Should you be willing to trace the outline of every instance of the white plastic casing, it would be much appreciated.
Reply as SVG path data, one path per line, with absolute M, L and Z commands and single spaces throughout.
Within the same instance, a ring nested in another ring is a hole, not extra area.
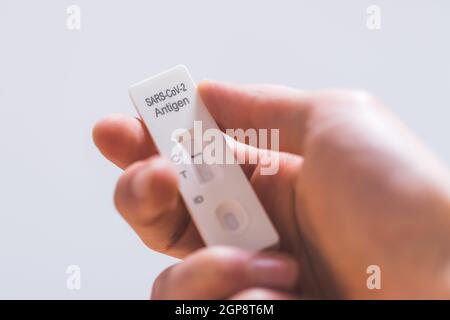
M 174 151 L 180 148 L 184 151 L 183 143 L 177 143 L 173 136 L 174 131 L 181 129 L 188 131 L 194 127 L 194 121 L 201 121 L 203 130 L 214 128 L 219 130 L 216 123 L 203 103 L 197 92 L 195 84 L 186 67 L 180 65 L 131 86 L 129 90 L 131 98 L 138 112 L 162 155 L 173 160 L 176 168 L 180 175 L 180 192 L 195 224 L 206 245 L 228 245 L 254 251 L 276 246 L 280 240 L 278 235 L 239 164 L 208 164 L 180 163 L 179 159 Z M 178 111 L 163 109 L 168 104 L 175 104 L 179 106 Z M 227 152 L 231 152 L 225 138 L 221 135 Z

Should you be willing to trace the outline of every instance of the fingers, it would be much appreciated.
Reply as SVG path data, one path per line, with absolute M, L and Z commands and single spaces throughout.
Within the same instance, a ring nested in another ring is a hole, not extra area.
M 178 177 L 172 165 L 169 161 L 157 156 L 154 156 L 147 160 L 139 161 L 128 167 L 117 183 L 115 195 L 115 203 L 118 210 L 137 233 L 147 246 L 157 251 L 177 257 L 182 257 L 204 245 L 190 218 L 188 213 L 178 193 Z
M 142 122 L 135 118 L 124 115 L 111 115 L 98 122 L 93 131 L 93 138 L 97 146 L 105 157 L 120 167 L 126 169 L 117 184 L 114 199 L 118 210 L 147 246 L 157 251 L 181 258 L 203 245 L 202 241 L 188 214 L 178 192 L 178 177 L 170 162 L 156 156 L 157 150 Z
M 141 121 L 135 118 L 124 115 L 114 114 L 104 118 L 97 123 L 93 130 L 93 139 L 96 145 L 104 156 L 119 167 L 123 169 L 136 161 L 148 158 L 149 156 L 157 153 L 156 148 L 146 129 Z
M 280 151 L 295 153 L 301 153 L 304 134 L 307 129 L 308 113 L 310 109 L 310 103 L 309 94 L 289 88 L 278 86 L 261 85 L 259 86 L 241 86 L 209 81 L 199 83 L 198 90 L 204 102 L 216 120 L 223 129 L 234 129 L 239 128 L 246 129 L 250 128 L 259 129 L 280 129 Z
M 182 258 L 196 249 L 203 246 L 203 242 L 188 214 L 187 210 L 178 193 L 177 175 L 169 161 L 152 159 L 143 160 L 157 153 L 155 146 L 141 121 L 135 118 L 123 115 L 111 115 L 98 122 L 93 131 L 93 137 L 96 144 L 104 156 L 120 167 L 126 170 L 116 186 L 115 201 L 118 210 L 137 233 L 147 246 L 155 250 L 175 257 Z M 236 154 L 242 158 L 254 158 L 248 154 L 258 153 L 258 150 L 242 145 L 232 145 Z M 248 163 L 241 167 L 249 178 L 255 169 L 256 164 Z
M 125 115 L 115 114 L 106 117 L 95 124 L 93 131 L 93 139 L 97 147 L 106 158 L 121 168 L 124 169 L 133 163 L 147 158 L 158 153 L 157 149 L 145 126 L 142 121 L 136 118 Z M 248 148 L 248 146 L 231 144 L 234 152 L 239 158 L 244 159 L 253 158 L 248 154 L 253 154 L 259 152 L 253 148 Z M 245 162 L 241 167 L 249 178 L 257 164 Z
M 185 261 L 166 270 L 156 279 L 152 293 L 152 299 L 219 299 L 228 298 L 248 288 L 261 287 L 286 291 L 295 289 L 298 282 L 298 268 L 296 263 L 291 259 L 283 255 L 263 253 L 254 254 L 233 248 L 223 247 L 210 247 L 199 251 L 188 257 Z

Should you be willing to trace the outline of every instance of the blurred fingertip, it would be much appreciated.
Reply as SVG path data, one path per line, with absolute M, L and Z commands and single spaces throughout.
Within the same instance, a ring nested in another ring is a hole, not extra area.
M 126 142 L 133 138 L 133 134 L 136 132 L 131 132 L 128 130 L 124 130 L 124 128 L 133 128 L 129 124 L 129 119 L 123 115 L 119 114 L 111 114 L 97 121 L 93 128 L 92 133 L 93 138 L 94 142 L 98 148 L 102 151 L 109 151 L 104 148 L 109 149 L 121 144 L 122 142 Z
M 178 177 L 170 162 L 162 157 L 156 156 L 149 159 L 145 165 L 140 168 L 133 179 L 132 185 L 133 193 L 138 199 L 145 198 L 152 194 L 150 198 L 155 200 L 155 205 L 158 203 L 163 203 L 171 207 L 177 203 L 178 187 Z
M 92 132 L 92 136 L 95 144 L 102 154 L 108 159 L 123 169 L 135 161 L 147 158 L 150 154 L 152 149 L 150 142 L 142 123 L 136 118 L 130 116 L 119 114 L 111 114 L 99 120 L 94 126 Z

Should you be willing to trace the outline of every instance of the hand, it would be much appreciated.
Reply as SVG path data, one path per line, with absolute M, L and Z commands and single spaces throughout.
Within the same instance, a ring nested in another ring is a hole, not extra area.
M 281 251 L 290 254 L 301 264 L 303 289 L 307 295 L 314 297 L 348 297 L 352 298 L 409 296 L 416 297 L 421 294 L 448 294 L 448 264 L 450 236 L 450 192 L 448 172 L 379 102 L 366 93 L 339 90 L 331 91 L 304 92 L 282 87 L 268 86 L 235 86 L 212 82 L 202 82 L 198 89 L 205 103 L 221 128 L 280 128 L 280 168 L 276 175 L 260 175 L 260 165 L 244 165 L 243 168 L 281 236 Z M 204 245 L 178 193 L 177 186 L 178 177 L 171 163 L 157 155 L 154 144 L 140 121 L 134 118 L 115 115 L 100 121 L 94 129 L 94 139 L 101 152 L 110 160 L 125 170 L 117 185 L 115 196 L 116 207 L 150 248 L 177 257 L 182 258 Z M 366 267 L 374 264 L 380 266 L 382 273 L 382 290 L 368 290 L 366 286 Z
M 197 251 L 186 258 L 183 262 L 170 267 L 160 274 L 154 283 L 151 298 L 156 299 L 184 300 L 205 299 L 263 299 L 267 300 L 282 299 L 294 299 L 298 298 L 294 292 L 298 291 L 299 270 L 295 260 L 284 255 L 273 253 L 262 253 L 252 254 L 238 249 L 225 247 L 211 247 Z

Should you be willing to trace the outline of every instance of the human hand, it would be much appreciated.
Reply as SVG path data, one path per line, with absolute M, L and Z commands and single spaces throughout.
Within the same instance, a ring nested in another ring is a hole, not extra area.
M 287 88 L 271 86 L 235 86 L 212 82 L 202 82 L 198 89 L 206 105 L 222 128 L 280 128 L 280 168 L 276 175 L 260 175 L 260 165 L 245 164 L 243 168 L 281 236 L 281 250 L 296 258 L 301 265 L 303 289 L 312 297 L 389 297 L 403 295 L 448 293 L 448 287 L 443 285 L 448 259 L 450 196 L 447 171 L 380 103 L 365 93 L 339 90 L 331 91 L 303 92 Z M 157 156 L 154 144 L 140 121 L 134 118 L 122 116 L 113 116 L 100 121 L 94 129 L 94 140 L 104 155 L 125 170 L 117 185 L 115 199 L 116 207 L 149 247 L 172 256 L 182 258 L 204 245 L 177 191 L 177 175 L 170 162 Z M 366 286 L 366 268 L 373 264 L 380 265 L 383 276 L 383 290 L 369 291 Z
M 163 271 L 157 278 L 154 283 L 151 298 L 156 299 L 184 300 L 205 299 L 262 299 L 266 300 L 281 299 L 298 299 L 297 293 L 299 289 L 299 267 L 294 259 L 278 253 L 250 253 L 236 248 L 224 247 L 208 247 L 197 251 L 190 255 L 182 262 L 172 266 Z

